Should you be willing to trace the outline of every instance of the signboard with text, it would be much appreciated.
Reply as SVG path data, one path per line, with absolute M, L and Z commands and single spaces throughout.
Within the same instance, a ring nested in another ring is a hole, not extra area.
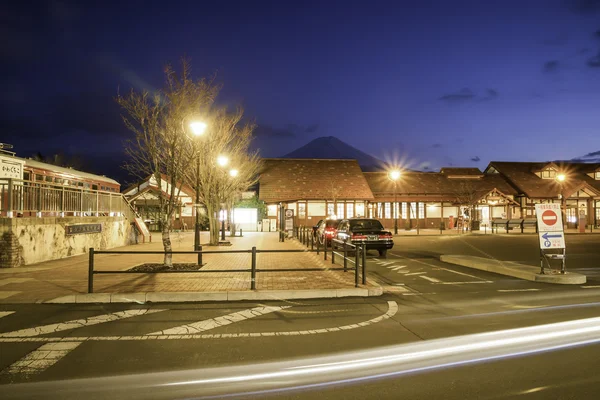
M 565 244 L 561 209 L 560 204 L 535 204 L 536 216 L 537 218 L 540 249 L 544 250 L 553 249 L 565 249 Z
M 102 223 L 96 223 L 94 224 L 85 224 L 65 225 L 65 231 L 66 235 L 85 234 L 99 233 L 102 232 Z
M 0 157 L 0 178 L 4 178 L 23 179 L 23 163 L 25 162 L 19 160 L 13 159 L 6 157 Z

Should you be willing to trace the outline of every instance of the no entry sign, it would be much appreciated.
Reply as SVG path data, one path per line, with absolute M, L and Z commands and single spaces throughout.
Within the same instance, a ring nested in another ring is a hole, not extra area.
M 538 225 L 538 232 L 550 232 L 563 231 L 562 217 L 561 212 L 560 204 L 536 204 L 535 207 Z

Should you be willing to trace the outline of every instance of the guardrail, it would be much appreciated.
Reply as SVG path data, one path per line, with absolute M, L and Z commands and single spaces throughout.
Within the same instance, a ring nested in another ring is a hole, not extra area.
M 350 270 L 355 270 L 355 287 L 359 286 L 359 274 L 362 254 L 362 284 L 366 286 L 366 251 L 359 246 L 355 246 L 349 243 L 344 245 L 344 258 L 343 267 L 335 268 L 276 268 L 262 269 L 257 267 L 257 254 L 266 253 L 298 253 L 315 252 L 319 255 L 322 251 L 324 255 L 324 260 L 327 260 L 328 249 L 326 244 L 322 249 L 318 243 L 316 249 L 304 249 L 260 250 L 253 246 L 250 250 L 233 250 L 203 251 L 201 245 L 199 251 L 173 251 L 169 252 L 161 251 L 115 251 L 105 250 L 97 251 L 93 248 L 89 248 L 88 277 L 88 293 L 93 293 L 94 289 L 94 275 L 103 274 L 137 274 L 184 273 L 226 273 L 243 272 L 250 273 L 251 283 L 250 290 L 256 290 L 257 273 L 282 272 L 303 272 L 342 271 L 346 272 Z M 251 263 L 250 268 L 230 269 L 201 269 L 189 271 L 178 271 L 174 270 L 158 271 L 126 271 L 105 270 L 99 271 L 94 269 L 96 255 L 101 254 L 159 254 L 163 255 L 168 254 L 196 254 L 198 258 L 198 265 L 202 268 L 202 256 L 205 254 L 239 254 L 242 253 L 247 253 L 251 254 Z M 348 259 L 347 255 L 348 251 L 354 249 L 355 255 L 354 261 Z M 335 252 L 331 249 L 331 256 L 332 264 L 335 264 Z M 355 263 L 353 268 L 348 266 L 348 261 Z
M 510 220 L 506 219 L 492 220 L 492 233 L 498 233 L 498 228 L 506 229 L 505 230 L 508 235 L 510 230 L 517 228 L 523 233 L 525 228 L 534 228 L 536 233 L 538 233 L 537 220 L 532 218 L 528 218 L 524 219 L 512 219 Z

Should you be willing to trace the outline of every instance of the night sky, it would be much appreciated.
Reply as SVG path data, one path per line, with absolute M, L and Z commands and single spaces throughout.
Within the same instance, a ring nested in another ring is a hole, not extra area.
M 216 75 L 224 87 L 218 101 L 222 105 L 244 105 L 248 119 L 258 122 L 255 145 L 265 157 L 281 156 L 320 136 L 334 136 L 385 161 L 401 160 L 415 168 L 437 168 L 450 165 L 485 167 L 490 160 L 538 161 L 575 158 L 600 149 L 600 0 L 492 1 L 447 1 L 390 2 L 308 1 L 114 2 L 13 2 L 0 6 L 1 56 L 0 141 L 13 144 L 18 156 L 29 156 L 39 151 L 46 156 L 60 151 L 81 157 L 89 170 L 122 179 L 122 141 L 129 136 L 121 121 L 114 99 L 119 90 L 159 88 L 163 82 L 163 66 L 188 55 L 196 77 Z

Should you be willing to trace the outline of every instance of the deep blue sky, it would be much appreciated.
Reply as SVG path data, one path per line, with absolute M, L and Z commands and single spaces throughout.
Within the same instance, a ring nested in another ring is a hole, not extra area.
M 455 165 L 484 167 L 491 160 L 530 160 L 569 159 L 600 150 L 600 0 L 492 1 L 447 1 L 286 2 L 237 1 L 143 2 L 23 2 L 0 6 L 1 57 L 0 142 L 13 143 L 18 155 L 27 156 L 39 149 L 45 155 L 60 150 L 85 156 L 95 171 L 114 175 L 121 158 L 122 139 L 128 136 L 112 98 L 121 90 L 161 87 L 163 65 L 186 55 L 192 59 L 194 76 L 201 77 L 217 73 L 217 80 L 225 85 L 218 102 L 245 107 L 247 116 L 259 122 L 256 143 L 264 156 L 281 156 L 319 136 L 334 136 L 385 161 L 405 160 L 414 168 Z

